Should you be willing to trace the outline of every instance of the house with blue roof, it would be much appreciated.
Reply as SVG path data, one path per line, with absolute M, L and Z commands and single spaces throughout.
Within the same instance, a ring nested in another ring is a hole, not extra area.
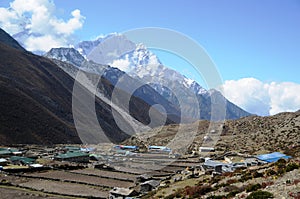
M 269 163 L 276 162 L 280 159 L 290 159 L 291 157 L 279 152 L 272 152 L 274 153 L 264 154 L 256 156 L 256 158 L 262 161 Z

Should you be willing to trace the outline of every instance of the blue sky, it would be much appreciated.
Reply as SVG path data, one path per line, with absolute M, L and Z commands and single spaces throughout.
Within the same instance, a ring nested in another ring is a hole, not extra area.
M 300 0 L 253 0 L 249 1 L 231 0 L 163 0 L 154 0 L 150 1 L 130 0 L 125 1 L 119 0 L 106 1 L 94 0 L 74 0 L 70 1 L 64 0 L 54 0 L 55 8 L 52 14 L 60 21 L 67 21 L 72 17 L 71 13 L 76 9 L 80 10 L 80 15 L 84 17 L 79 19 L 80 24 L 72 29 L 72 40 L 90 40 L 95 38 L 99 35 L 114 32 L 122 32 L 132 29 L 146 27 L 158 27 L 172 29 L 187 35 L 203 46 L 216 65 L 224 81 L 225 96 L 244 108 L 262 115 L 273 114 L 282 111 L 287 111 L 300 109 L 300 99 L 299 95 L 300 91 L 300 65 Z M 183 73 L 187 76 L 196 79 L 200 84 L 204 84 L 200 77 L 194 73 L 190 66 L 180 59 L 172 55 L 155 51 L 163 63 Z M 283 89 L 282 95 L 289 96 L 288 100 L 280 99 L 284 105 L 273 102 L 278 89 Z M 245 84 L 252 91 L 247 97 L 238 95 L 240 89 L 241 84 Z M 28 2 L 33 0 L 17 0 L 13 1 L 1 0 L 0 7 L 8 8 L 11 2 L 21 3 Z M 259 112 L 263 108 L 259 106 L 252 108 L 253 104 L 246 100 L 253 97 L 261 103 L 265 111 Z M 268 92 L 268 95 L 259 98 L 257 92 Z M 50 0 L 35 0 L 45 4 Z M 0 26 L 1 24 L 1 13 L 0 9 Z M 240 98 L 246 98 L 242 102 Z
M 122 32 L 131 29 L 142 27 L 160 27 L 173 29 L 189 36 L 195 40 L 205 48 L 216 64 L 224 80 L 238 79 L 251 76 L 266 81 L 291 81 L 300 83 L 299 75 L 300 71 L 300 1 L 296 0 L 278 1 L 279 0 L 249 1 L 229 0 L 209 1 L 193 0 L 185 1 L 181 0 L 163 1 L 158 0 L 146 1 L 108 1 L 90 0 L 87 2 L 80 0 L 67 1 L 55 0 L 56 7 L 63 9 L 60 14 L 64 14 L 66 19 L 72 10 L 79 8 L 82 14 L 86 19 L 83 28 L 77 32 L 80 39 L 90 39 L 102 34 L 107 34 L 113 32 Z M 162 59 L 169 65 L 178 65 L 171 60 Z

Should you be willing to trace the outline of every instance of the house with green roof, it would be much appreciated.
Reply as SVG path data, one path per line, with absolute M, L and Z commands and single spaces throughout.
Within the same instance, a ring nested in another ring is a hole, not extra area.
M 74 151 L 72 152 L 62 153 L 54 157 L 55 160 L 64 161 L 74 162 L 87 163 L 89 162 L 89 154 L 84 152 L 78 151 Z
M 76 146 L 66 146 L 63 148 L 70 152 L 75 152 L 80 151 L 80 147 Z
M 13 164 L 20 165 L 27 165 L 34 164 L 36 160 L 32 158 L 25 157 L 19 156 L 12 156 L 11 155 L 10 160 Z
M 8 157 L 13 154 L 12 153 L 10 150 L 4 149 L 0 149 L 0 156 L 1 158 Z
M 19 155 L 23 153 L 18 150 L 19 149 L 11 148 L 0 148 L 0 158 L 9 157 L 12 155 Z

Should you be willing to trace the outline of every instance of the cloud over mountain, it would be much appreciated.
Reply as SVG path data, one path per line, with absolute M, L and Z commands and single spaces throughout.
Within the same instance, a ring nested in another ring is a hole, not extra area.
M 82 27 L 84 22 L 85 17 L 81 15 L 80 10 L 77 9 L 71 12 L 71 17 L 66 21 L 55 16 L 56 8 L 52 0 L 13 0 L 8 8 L 0 8 L 0 26 L 6 31 L 15 37 L 27 50 L 34 51 L 47 51 L 55 47 L 68 46 L 71 42 L 73 33 Z
M 255 114 L 262 115 L 272 115 L 276 114 L 280 112 L 291 111 L 295 111 L 300 109 L 300 85 L 292 82 L 284 82 L 276 83 L 278 82 L 265 83 L 257 79 L 253 78 L 244 78 L 242 79 L 225 81 L 223 88 L 223 92 L 224 96 L 234 103 L 248 111 Z

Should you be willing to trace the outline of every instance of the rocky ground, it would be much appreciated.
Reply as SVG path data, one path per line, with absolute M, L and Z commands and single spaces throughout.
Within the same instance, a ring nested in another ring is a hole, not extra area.
M 261 167 L 249 169 L 242 171 L 224 175 L 214 178 L 209 175 L 205 175 L 200 178 L 185 179 L 179 182 L 167 182 L 165 187 L 162 187 L 157 191 L 148 194 L 145 198 L 245 198 L 251 198 L 250 194 L 256 191 L 265 191 L 271 193 L 274 198 L 300 198 L 300 171 L 299 167 L 300 147 L 300 111 L 293 113 L 282 113 L 268 117 L 251 116 L 236 120 L 232 120 L 221 122 L 198 121 L 192 124 L 172 125 L 139 134 L 124 142 L 127 144 L 133 144 L 141 146 L 154 145 L 168 145 L 178 138 L 179 129 L 189 135 L 195 135 L 191 144 L 188 149 L 187 153 L 198 155 L 199 147 L 204 146 L 215 147 L 216 153 L 206 153 L 205 156 L 217 157 L 227 152 L 233 152 L 243 154 L 254 155 L 278 151 L 294 157 L 289 161 L 281 164 L 268 164 Z M 296 164 L 295 169 L 290 170 L 291 165 Z
M 293 156 L 300 156 L 300 111 L 293 113 L 281 113 L 277 115 L 267 117 L 253 116 L 247 117 L 237 120 L 231 120 L 220 122 L 199 121 L 192 124 L 170 125 L 155 129 L 149 132 L 142 133 L 134 136 L 123 143 L 137 145 L 143 147 L 149 145 L 169 145 L 173 143 L 184 144 L 184 139 L 192 139 L 187 152 L 198 151 L 199 146 L 211 146 L 221 153 L 228 151 L 244 152 L 248 154 L 259 154 L 268 152 L 281 151 Z M 178 134 L 185 134 L 182 136 L 178 136 Z
M 300 198 L 300 159 L 293 159 L 288 161 L 280 160 L 279 162 L 251 168 L 244 170 L 237 171 L 233 173 L 225 173 L 219 176 L 212 177 L 209 175 L 202 175 L 198 178 L 191 178 L 175 182 L 171 180 L 164 184 L 166 186 L 161 187 L 156 191 L 150 193 L 143 198 L 208 198 L 212 199 L 235 198 L 251 198 L 250 195 L 256 192 L 261 191 L 271 194 L 273 198 Z M 265 199 L 269 197 L 261 197 Z

